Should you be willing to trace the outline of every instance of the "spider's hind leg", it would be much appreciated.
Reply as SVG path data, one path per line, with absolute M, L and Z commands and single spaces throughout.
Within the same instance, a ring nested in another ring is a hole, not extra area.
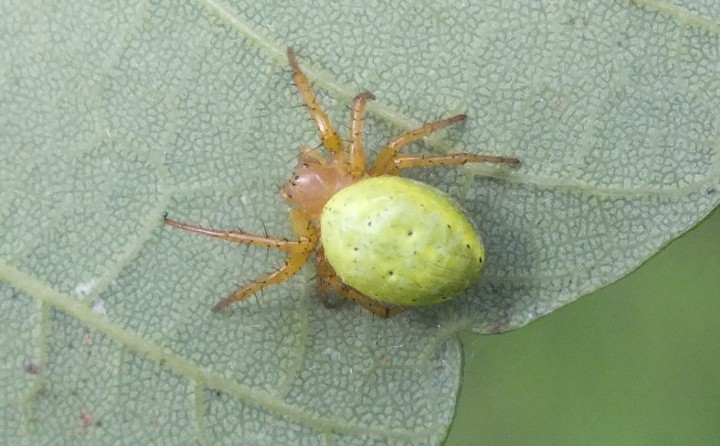
M 391 318 L 401 312 L 405 308 L 398 306 L 391 306 L 385 305 L 370 298 L 344 283 L 336 274 L 328 262 L 324 254 L 324 251 L 321 246 L 317 251 L 316 262 L 316 266 L 318 285 L 318 296 L 325 306 L 329 306 L 329 300 L 326 293 L 329 289 L 345 299 L 353 302 L 376 315 L 383 318 Z

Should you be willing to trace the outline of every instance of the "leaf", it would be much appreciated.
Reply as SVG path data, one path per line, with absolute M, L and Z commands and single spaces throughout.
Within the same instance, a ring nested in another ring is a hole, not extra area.
M 282 5 L 275 2 L 35 2 L 3 4 L 0 69 L 0 306 L 3 369 L 2 430 L 8 443 L 167 444 L 438 444 L 450 423 L 461 370 L 458 330 L 501 331 L 521 326 L 625 274 L 708 213 L 719 202 L 717 18 L 663 3 L 580 4 L 519 4 L 338 3 Z M 217 316 L 207 308 L 237 286 L 283 261 L 276 253 L 239 247 L 163 227 L 163 212 L 191 223 L 290 235 L 285 209 L 275 193 L 290 172 L 300 145 L 317 143 L 315 132 L 290 82 L 283 50 L 295 47 L 332 119 L 342 128 L 349 98 L 365 88 L 379 97 L 370 107 L 366 140 L 374 151 L 395 134 L 433 119 L 465 111 L 467 123 L 428 140 L 429 149 L 519 156 L 520 168 L 483 166 L 415 172 L 414 176 L 446 190 L 462 202 L 483 232 L 491 265 L 484 280 L 451 304 L 410 311 L 386 322 L 348 304 L 328 310 L 316 301 L 311 271 Z

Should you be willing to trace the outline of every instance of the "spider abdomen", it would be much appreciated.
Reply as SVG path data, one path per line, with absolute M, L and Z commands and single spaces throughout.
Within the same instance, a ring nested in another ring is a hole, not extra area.
M 381 176 L 364 179 L 337 192 L 324 206 L 321 216 L 321 235 L 326 257 L 338 276 L 347 284 L 364 294 L 380 302 L 402 306 L 425 305 L 445 300 L 468 288 L 481 274 L 485 258 L 483 244 L 474 226 L 451 199 L 433 187 L 404 178 L 393 176 Z

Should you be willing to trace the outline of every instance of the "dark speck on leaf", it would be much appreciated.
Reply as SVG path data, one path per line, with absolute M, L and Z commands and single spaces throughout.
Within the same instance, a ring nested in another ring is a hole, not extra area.
M 24 369 L 27 373 L 32 374 L 38 374 L 40 371 L 40 367 L 36 363 L 31 360 L 27 358 L 24 361 Z

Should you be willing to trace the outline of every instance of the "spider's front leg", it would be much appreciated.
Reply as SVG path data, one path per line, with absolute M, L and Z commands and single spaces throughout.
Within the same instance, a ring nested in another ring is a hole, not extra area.
M 298 210 L 293 210 L 290 215 L 291 222 L 294 230 L 299 236 L 298 240 L 291 240 L 246 233 L 241 231 L 215 230 L 183 223 L 164 217 L 164 222 L 171 226 L 181 229 L 236 243 L 273 248 L 287 253 L 288 257 L 284 264 L 279 268 L 263 275 L 243 286 L 216 304 L 211 310 L 215 312 L 223 309 L 234 302 L 242 300 L 265 287 L 281 283 L 287 280 L 298 272 L 307 261 L 315 248 L 319 238 L 318 229 L 311 224 L 308 217 Z
M 295 85 L 311 115 L 315 123 L 322 143 L 332 155 L 334 159 L 344 160 L 346 155 L 344 151 L 344 147 L 338 132 L 331 123 L 329 118 L 317 101 L 316 96 L 310 85 L 307 77 L 298 64 L 293 48 L 288 48 L 287 51 L 288 60 L 292 71 L 293 78 Z
M 402 170 L 407 168 L 454 165 L 461 165 L 471 162 L 483 162 L 513 164 L 520 163 L 517 158 L 472 154 L 463 152 L 459 153 L 437 155 L 431 154 L 404 155 L 399 153 L 402 148 L 411 143 L 426 137 L 438 130 L 462 121 L 467 117 L 463 113 L 446 119 L 426 124 L 419 128 L 404 133 L 390 140 L 378 155 L 375 163 L 369 171 L 370 176 L 391 175 L 399 175 Z
M 355 178 L 361 177 L 365 172 L 365 155 L 362 140 L 362 134 L 364 125 L 366 101 L 375 100 L 375 96 L 371 93 L 366 91 L 359 94 L 354 98 L 351 109 L 350 124 L 350 140 L 348 149 L 349 159 L 349 166 L 351 175 Z

